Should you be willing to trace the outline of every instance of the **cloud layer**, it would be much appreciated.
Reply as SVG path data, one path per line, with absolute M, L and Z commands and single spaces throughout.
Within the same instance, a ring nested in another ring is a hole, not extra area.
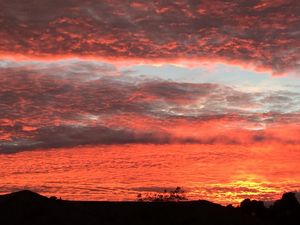
M 220 0 L 179 0 L 175 1 L 159 0 L 149 1 L 89 0 L 85 1 L 73 0 L 50 0 L 36 1 L 0 0 L 0 51 L 3 56 L 54 57 L 66 57 L 70 56 L 95 57 L 110 59 L 134 59 L 154 61 L 200 60 L 220 60 L 233 63 L 251 64 L 257 68 L 271 70 L 275 73 L 282 73 L 293 70 L 299 71 L 300 47 L 300 2 L 296 0 L 232 0 L 228 1 Z
M 86 61 L 62 61 L 54 63 L 38 63 L 31 62 L 21 63 L 2 61 L 0 65 L 1 69 L 0 84 L 0 148 L 1 152 L 62 147 L 69 147 L 81 145 L 139 143 L 181 143 L 228 144 L 283 143 L 299 143 L 300 129 L 300 94 L 286 91 L 256 92 L 251 93 L 239 91 L 231 87 L 209 83 L 179 83 L 158 79 L 146 79 L 127 76 L 130 71 L 121 72 L 112 65 Z

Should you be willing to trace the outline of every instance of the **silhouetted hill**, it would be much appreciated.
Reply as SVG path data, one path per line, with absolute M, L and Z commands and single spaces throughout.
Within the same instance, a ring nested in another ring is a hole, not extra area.
M 37 224 L 42 225 L 48 225 L 77 224 L 84 224 L 82 223 L 78 223 L 78 221 L 85 221 L 85 224 L 95 224 L 95 220 L 86 213 L 82 213 L 80 209 L 71 205 L 67 204 L 63 201 L 51 199 L 27 190 L 0 196 L 0 224 L 7 225 L 13 224 L 16 225 L 33 225 Z
M 266 217 L 259 217 L 252 214 L 251 201 L 246 203 L 248 211 L 245 211 L 243 207 L 238 208 L 226 207 L 206 201 L 167 202 L 99 202 L 77 201 L 66 201 L 53 198 L 48 198 L 30 191 L 22 191 L 14 193 L 0 196 L 0 224 L 7 225 L 77 225 L 88 225 L 100 224 L 109 225 L 122 225 L 126 224 L 131 225 L 197 225 L 248 225 L 273 224 L 274 221 Z M 282 223 L 282 225 L 290 224 L 292 223 Z M 288 202 L 293 202 L 290 198 Z

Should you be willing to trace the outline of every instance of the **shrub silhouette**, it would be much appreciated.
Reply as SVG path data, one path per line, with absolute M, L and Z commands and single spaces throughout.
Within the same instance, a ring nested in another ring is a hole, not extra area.
M 186 196 L 185 195 L 185 191 L 180 187 L 175 188 L 175 190 L 171 191 L 169 191 L 165 190 L 164 193 L 156 193 L 146 194 L 144 197 L 142 194 L 138 194 L 137 199 L 137 201 L 144 202 L 173 202 L 184 201 L 188 200 Z

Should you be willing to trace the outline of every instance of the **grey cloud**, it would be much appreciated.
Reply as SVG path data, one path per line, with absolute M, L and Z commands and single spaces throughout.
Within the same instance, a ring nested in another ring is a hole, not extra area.
M 71 147 L 80 145 L 97 144 L 154 143 L 195 143 L 212 144 L 216 143 L 237 144 L 241 143 L 242 138 L 237 138 L 226 134 L 226 129 L 234 130 L 239 129 L 246 130 L 244 136 L 251 142 L 277 141 L 289 143 L 295 143 L 295 139 L 287 140 L 261 129 L 283 123 L 296 125 L 300 123 L 299 114 L 295 105 L 300 99 L 299 94 L 291 92 L 265 92 L 249 93 L 236 90 L 231 87 L 216 84 L 204 83 L 195 84 L 189 83 L 178 83 L 158 79 L 154 80 L 139 78 L 128 77 L 113 66 L 85 61 L 62 61 L 55 63 L 46 63 L 39 65 L 24 63 L 14 65 L 6 62 L 6 68 L 0 76 L 0 152 L 8 152 L 41 148 Z M 199 127 L 199 132 L 202 136 L 194 137 L 193 132 L 175 136 L 171 129 L 184 124 L 191 127 Z M 225 131 L 205 137 L 206 128 L 200 126 L 210 123 Z

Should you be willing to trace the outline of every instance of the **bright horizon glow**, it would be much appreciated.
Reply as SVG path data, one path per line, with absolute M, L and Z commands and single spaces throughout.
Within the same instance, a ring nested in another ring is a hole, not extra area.
M 124 200 L 135 201 L 138 193 L 162 192 L 166 189 L 171 190 L 178 186 L 183 187 L 189 200 L 205 199 L 225 205 L 232 203 L 236 205 L 244 199 L 249 197 L 266 201 L 271 201 L 279 198 L 284 191 L 295 191 L 300 184 L 298 178 L 299 170 L 298 163 L 300 159 L 299 149 L 292 146 L 273 146 L 259 145 L 255 146 L 209 145 L 125 145 L 123 146 L 94 146 L 78 147 L 70 149 L 56 149 L 21 153 L 10 155 L 0 155 L 0 159 L 4 164 L 6 171 L 0 171 L 1 179 L 0 184 L 3 188 L 0 194 L 23 189 L 31 189 L 47 196 L 55 195 L 64 199 L 75 200 Z

